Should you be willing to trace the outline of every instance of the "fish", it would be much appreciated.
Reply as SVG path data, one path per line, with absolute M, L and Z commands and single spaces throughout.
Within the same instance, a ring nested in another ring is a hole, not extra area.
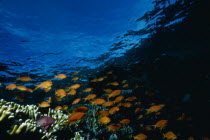
M 130 122 L 130 120 L 128 119 L 124 119 L 119 122 L 122 124 L 129 124 Z
M 98 110 L 97 115 L 102 116 L 109 116 L 109 111 L 103 110 L 100 111 L 99 112 Z
M 127 80 L 123 80 L 121 83 L 123 84 L 127 82 Z
M 20 96 L 15 96 L 16 99 L 20 102 L 24 102 L 24 98 Z
M 119 96 L 115 98 L 114 102 L 116 103 L 122 101 L 124 98 L 124 96 Z
M 73 112 L 84 112 L 88 111 L 88 108 L 84 106 L 79 106 L 81 107 L 77 107 L 76 110 L 75 108 Z
M 109 124 L 111 125 L 107 126 L 108 131 L 114 131 L 118 130 L 123 126 L 120 124 Z
M 75 81 L 79 79 L 81 77 L 75 77 L 70 80 Z
M 68 90 L 73 89 L 77 89 L 81 87 L 81 85 L 79 84 L 75 84 L 73 85 L 69 87 L 68 86 Z
M 112 74 L 113 72 L 114 71 L 111 71 L 107 72 L 107 74 Z
M 75 89 L 71 89 L 70 92 L 67 93 L 67 95 L 75 95 L 76 94 L 76 90 Z
M 105 116 L 101 118 L 97 121 L 103 124 L 106 124 L 110 122 L 111 120 L 109 117 Z
M 68 105 L 63 105 L 62 108 L 62 110 L 67 110 L 68 109 Z
M 46 130 L 48 130 L 51 125 L 55 122 L 55 119 L 51 117 L 43 116 L 40 117 L 40 118 L 35 121 L 37 125 L 37 126 L 41 126 L 42 127 Z
M 138 113 L 141 109 L 140 108 L 136 108 L 134 112 L 134 113 Z
M 96 105 L 100 105 L 106 102 L 104 99 L 95 99 L 91 101 L 91 103 Z
M 122 103 L 122 107 L 123 106 L 128 108 L 132 106 L 133 105 L 129 102 L 124 102 L 126 103 Z
M 76 71 L 71 75 L 76 75 L 80 72 Z
M 117 96 L 121 94 L 121 90 L 114 90 L 112 93 L 108 94 L 108 98 Z
M 171 131 L 166 132 L 168 133 L 163 134 L 163 138 L 165 138 L 169 140 L 173 140 L 177 139 L 177 136 Z
M 67 94 L 64 89 L 58 89 L 57 91 L 56 89 L 55 95 L 61 98 L 65 97 Z
M 67 76 L 64 74 L 57 74 L 59 75 L 55 75 L 54 78 L 61 79 L 65 79 Z
M 40 103 L 39 106 L 39 107 L 43 108 L 51 106 L 50 105 L 50 103 L 46 101 L 44 101 Z
M 146 140 L 147 138 L 147 136 L 145 134 L 141 133 L 139 134 L 135 136 L 134 135 L 134 140 Z
M 10 84 L 6 86 L 7 91 L 8 90 L 12 90 L 16 89 L 17 85 L 16 87 L 16 84 Z
M 51 89 L 51 85 L 50 87 L 44 88 L 45 92 L 49 92 Z
M 117 112 L 118 110 L 119 112 L 119 108 L 117 107 L 113 107 L 109 110 L 109 114 L 113 114 Z
M 73 100 L 72 104 L 76 104 L 82 99 L 78 98 L 74 100 Z
M 113 82 L 106 84 L 109 85 L 118 86 L 120 84 L 117 82 Z
M 138 120 L 143 118 L 143 116 L 144 115 L 140 114 L 137 119 Z
M 112 92 L 114 90 L 110 89 L 104 89 L 105 93 L 108 94 Z
M 35 90 L 39 88 L 44 89 L 48 88 L 52 86 L 52 81 L 50 79 L 49 81 L 45 81 L 39 84 L 40 85 L 34 85 L 37 87 L 33 90 Z
M 71 114 L 70 115 L 68 119 L 69 120 L 63 123 L 66 124 L 72 123 L 78 121 L 79 121 L 83 118 L 84 118 L 86 114 L 83 112 L 75 112 Z
M 24 82 L 28 82 L 32 80 L 30 77 L 20 77 L 16 78 L 16 80 L 23 81 Z
M 161 105 L 154 105 L 152 106 L 148 109 L 145 110 L 147 111 L 146 114 L 147 114 L 155 112 L 157 112 L 162 109 L 165 105 L 163 104 L 159 104 Z
M 55 111 L 60 110 L 62 110 L 62 107 L 60 106 L 58 106 L 54 108 Z
M 128 84 L 125 84 L 121 87 L 125 88 L 129 86 Z
M 152 125 L 155 127 L 153 128 L 160 128 L 161 131 L 166 125 L 168 121 L 166 120 L 159 120 L 156 124 Z
M 89 92 L 94 88 L 87 88 L 82 91 L 84 92 Z
M 26 91 L 28 89 L 24 86 L 19 86 L 21 85 L 17 86 L 16 85 L 16 89 L 23 91 Z
M 82 98 L 86 101 L 87 100 L 91 100 L 95 98 L 96 96 L 96 94 L 91 94 L 87 96 L 88 97 Z
M 133 100 L 138 99 L 134 96 L 130 97 L 129 97 L 124 100 L 126 101 L 135 101 Z
M 28 88 L 23 92 L 28 92 L 32 93 L 34 91 L 32 89 Z
M 106 107 L 111 106 L 115 103 L 112 101 L 108 101 L 104 103 L 103 106 L 108 106 Z

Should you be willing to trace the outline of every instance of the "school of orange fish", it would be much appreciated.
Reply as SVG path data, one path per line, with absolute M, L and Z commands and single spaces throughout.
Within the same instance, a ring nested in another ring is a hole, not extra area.
M 69 119 L 64 124 L 72 124 L 76 122 L 81 121 L 86 115 L 88 108 L 82 105 L 83 103 L 90 104 L 98 106 L 104 106 L 106 109 L 97 112 L 98 120 L 99 123 L 103 124 L 107 131 L 117 131 L 121 129 L 125 125 L 129 125 L 134 124 L 140 128 L 145 131 L 136 134 L 132 137 L 136 140 L 147 140 L 150 136 L 146 133 L 152 131 L 160 133 L 162 135 L 162 139 L 173 140 L 178 139 L 178 135 L 171 130 L 166 130 L 168 123 L 170 123 L 167 118 L 163 119 L 159 119 L 158 117 L 161 113 L 166 105 L 164 104 L 157 104 L 153 102 L 147 107 L 142 105 L 142 99 L 140 99 L 132 93 L 128 95 L 123 94 L 123 90 L 129 89 L 129 84 L 127 80 L 119 81 L 107 82 L 103 89 L 104 93 L 99 97 L 92 87 L 88 87 L 84 84 L 76 83 L 83 76 L 76 76 L 80 72 L 74 72 L 71 76 L 71 81 L 74 82 L 72 85 L 68 85 L 62 89 L 58 89 L 54 90 L 54 96 L 50 97 L 37 105 L 41 108 L 46 108 L 51 107 L 52 100 L 56 100 L 56 102 L 61 102 L 67 97 L 74 98 L 70 102 L 65 104 L 56 106 L 53 110 L 61 110 L 65 111 L 69 113 Z M 54 76 L 54 78 L 50 80 L 44 81 L 37 85 L 35 85 L 34 89 L 28 88 L 26 86 L 20 85 L 13 83 L 5 86 L 6 90 L 18 90 L 22 92 L 27 92 L 32 94 L 36 94 L 36 90 L 43 90 L 43 92 L 47 92 L 52 91 L 53 80 L 62 80 L 63 79 L 68 78 L 66 74 L 59 74 Z M 90 83 L 95 83 L 106 82 L 106 78 L 113 75 L 112 74 L 113 71 L 108 71 L 105 76 L 104 76 L 90 80 Z M 155 123 L 148 125 L 144 125 L 144 121 L 142 121 L 145 116 L 151 118 Z M 30 77 L 19 77 L 15 80 L 23 82 L 21 83 L 29 82 L 32 80 Z M 68 112 L 68 109 L 77 104 L 82 104 L 71 112 Z M 120 114 L 121 118 L 116 122 L 112 122 L 112 119 L 117 116 L 115 115 Z M 25 100 L 17 95 L 16 97 L 19 102 L 23 102 Z M 182 114 L 177 120 L 183 120 L 186 114 Z M 192 136 L 187 139 L 190 140 L 195 140 Z M 150 96 L 153 96 L 153 93 L 150 93 Z M 130 117 L 130 113 L 132 113 L 132 117 Z M 147 92 L 143 94 L 148 94 Z

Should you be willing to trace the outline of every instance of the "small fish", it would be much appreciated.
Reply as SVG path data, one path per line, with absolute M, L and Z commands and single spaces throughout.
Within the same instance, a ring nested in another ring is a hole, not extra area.
M 89 92 L 94 88 L 87 88 L 82 91 L 84 92 Z
M 19 77 L 15 80 L 23 81 L 24 82 L 28 82 L 32 80 L 30 77 Z
M 108 131 L 114 131 L 118 130 L 123 126 L 120 124 L 109 124 L 111 125 L 107 126 Z
M 74 108 L 74 112 L 84 112 L 88 111 L 88 108 L 84 106 L 80 106 L 81 107 L 77 107 L 75 110 Z
M 79 79 L 81 77 L 75 77 L 70 80 L 75 81 Z
M 119 108 L 117 107 L 113 107 L 109 110 L 109 114 L 113 114 L 117 112 L 118 110 L 119 112 Z
M 153 128 L 160 128 L 161 131 L 166 125 L 168 121 L 166 120 L 159 120 L 156 124 L 152 125 L 155 127 Z
M 63 105 L 62 108 L 62 110 L 67 110 L 68 109 L 68 105 Z
M 72 104 L 76 104 L 82 99 L 78 98 L 76 99 L 72 102 Z
M 123 80 L 121 83 L 123 84 L 127 82 L 127 80 Z
M 44 89 L 48 88 L 52 86 L 52 81 L 50 79 L 49 81 L 45 81 L 38 85 L 35 86 L 37 87 L 33 90 L 35 90 L 39 88 Z
M 177 136 L 171 131 L 168 132 L 164 134 L 163 133 L 163 138 L 165 138 L 169 140 L 173 140 L 177 139 Z
M 68 90 L 72 89 L 76 89 L 80 88 L 81 85 L 79 84 L 75 84 L 71 86 L 68 88 Z
M 54 108 L 55 111 L 60 110 L 62 110 L 62 107 L 60 106 L 58 106 Z
M 130 120 L 128 119 L 124 119 L 119 122 L 122 124 L 129 124 L 130 122 Z
M 141 115 L 138 116 L 137 120 L 144 118 L 143 117 L 142 113 Z
M 7 91 L 8 90 L 12 90 L 16 89 L 17 85 L 16 87 L 16 84 L 10 84 L 6 86 Z
M 112 120 L 108 117 L 105 116 L 101 118 L 97 121 L 104 124 L 106 124 L 110 122 Z
M 28 89 L 24 86 L 16 86 L 16 89 L 23 91 L 27 90 Z
M 178 120 L 184 120 L 185 116 L 185 112 L 184 114 L 183 112 L 181 116 L 176 119 Z
M 50 103 L 46 101 L 44 101 L 40 103 L 39 106 L 39 107 L 43 108 L 51 106 L 50 105 Z
M 124 102 L 126 103 L 122 103 L 122 107 L 123 106 L 128 108 L 132 106 L 133 105 L 129 102 Z
M 76 71 L 71 75 L 76 75 L 80 72 Z
M 49 92 L 50 91 L 52 87 L 50 86 L 51 87 L 44 88 L 45 92 Z
M 121 87 L 125 88 L 129 86 L 128 84 L 125 84 Z
M 65 97 L 67 94 L 64 89 L 58 89 L 57 91 L 56 89 L 55 95 L 61 98 Z
M 43 116 L 40 117 L 40 118 L 36 120 L 36 124 L 39 126 L 44 127 L 45 130 L 49 129 L 49 128 L 55 121 L 55 119 L 51 117 Z
M 104 79 L 104 77 L 101 77 L 97 79 L 97 83 L 99 81 L 103 81 Z
M 135 101 L 133 100 L 138 99 L 134 96 L 130 97 L 129 97 L 124 100 L 128 101 Z
M 87 96 L 88 97 L 82 98 L 86 101 L 87 100 L 91 100 L 95 98 L 96 96 L 96 94 L 91 94 Z
M 19 96 L 15 96 L 16 99 L 20 102 L 24 102 L 24 101 L 23 97 Z
M 65 79 L 67 76 L 64 74 L 57 74 L 59 75 L 55 75 L 54 78 L 63 79 Z
M 114 71 L 111 71 L 107 72 L 107 74 L 112 74 L 113 72 Z
M 134 113 L 138 113 L 141 109 L 140 108 L 136 108 L 134 112 Z
M 117 96 L 121 94 L 121 90 L 114 90 L 112 93 L 108 94 L 108 98 Z
M 109 111 L 103 110 L 102 111 L 98 111 L 97 115 L 102 116 L 109 116 Z
M 110 89 L 104 89 L 105 93 L 108 94 L 112 92 L 114 90 Z
M 76 90 L 75 89 L 71 89 L 70 92 L 67 93 L 67 95 L 75 95 L 76 94 Z
M 115 98 L 114 102 L 116 103 L 122 101 L 124 98 L 124 96 L 119 96 Z
M 115 103 L 112 101 L 108 101 L 104 103 L 103 106 L 108 106 L 106 107 L 111 106 Z
M 161 105 L 154 105 L 152 106 L 148 109 L 145 110 L 147 111 L 146 114 L 148 114 L 153 112 L 157 112 L 162 109 L 165 105 L 163 104 L 159 104 Z
M 117 82 L 114 82 L 106 84 L 109 85 L 118 86 L 120 84 Z
M 104 99 L 95 99 L 91 101 L 91 103 L 96 105 L 100 105 L 106 102 Z
M 32 89 L 28 88 L 23 92 L 28 92 L 32 93 L 34 91 Z
M 134 140 L 146 140 L 147 138 L 147 136 L 145 134 L 141 133 L 139 134 L 135 136 L 134 135 Z
M 71 114 L 70 115 L 68 121 L 64 122 L 65 124 L 72 123 L 76 121 L 78 121 L 85 117 L 85 113 L 83 112 L 75 112 Z

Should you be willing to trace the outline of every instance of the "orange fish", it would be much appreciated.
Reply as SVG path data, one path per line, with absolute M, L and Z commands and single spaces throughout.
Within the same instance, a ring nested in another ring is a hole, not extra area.
M 48 81 L 43 82 L 40 84 L 35 86 L 37 87 L 33 90 L 39 89 L 38 88 L 44 89 L 48 88 L 52 86 L 52 81 L 50 80 Z
M 129 124 L 130 122 L 130 120 L 128 119 L 124 119 L 119 122 L 122 124 Z
M 127 80 L 123 80 L 122 83 L 123 84 L 127 82 Z
M 114 131 L 118 130 L 123 126 L 120 124 L 112 124 L 108 126 L 107 127 L 108 131 Z
M 146 140 L 147 138 L 148 137 L 144 134 L 142 133 L 140 134 L 139 134 L 135 136 L 134 135 L 134 140 Z
M 58 106 L 54 108 L 55 111 L 60 110 L 62 110 L 62 107 L 60 106 Z
M 125 88 L 129 86 L 128 84 L 125 84 L 121 87 Z
M 55 93 L 55 95 L 60 97 L 61 98 L 65 97 L 67 95 L 64 89 L 58 89 Z
M 151 131 L 153 129 L 149 126 L 146 126 L 144 129 L 147 131 Z
M 108 74 L 112 74 L 113 71 L 109 71 L 109 72 L 106 73 Z
M 137 119 L 142 119 L 143 117 L 143 115 L 139 115 Z
M 64 74 L 58 74 L 57 76 L 56 74 L 54 78 L 62 79 L 66 79 L 64 78 L 68 77 Z
M 82 91 L 84 92 L 89 92 L 94 88 L 87 88 Z
M 96 80 L 98 81 L 103 81 L 104 79 L 104 77 L 101 77 Z
M 145 110 L 147 111 L 146 114 L 148 114 L 153 112 L 157 112 L 162 109 L 165 105 L 163 104 L 159 104 L 161 105 L 154 105 L 152 106 L 148 109 Z
M 121 101 L 125 98 L 123 96 L 119 96 L 115 98 L 114 102 L 116 103 Z
M 109 114 L 113 114 L 117 112 L 118 110 L 119 112 L 119 108 L 117 107 L 113 107 L 109 110 Z
M 134 113 L 138 113 L 141 109 L 140 108 L 136 108 L 134 112 Z
M 129 97 L 124 100 L 128 101 L 132 101 L 136 99 L 138 99 L 134 96 L 130 97 Z
M 85 118 L 85 113 L 83 112 L 75 112 L 73 113 L 69 116 L 68 122 L 67 120 L 65 123 L 66 124 L 70 123 L 81 120 L 84 116 Z
M 98 114 L 100 116 L 108 116 L 109 115 L 109 111 L 103 110 L 102 111 L 98 111 L 97 115 Z
M 52 97 L 50 97 L 45 101 L 51 103 L 52 99 Z
M 95 98 L 96 96 L 96 94 L 91 94 L 87 96 L 88 97 L 82 98 L 86 101 L 87 100 L 91 100 Z
M 165 138 L 169 140 L 173 140 L 177 139 L 177 136 L 171 131 L 168 132 L 164 134 L 163 133 L 163 138 Z
M 134 105 L 140 105 L 142 103 L 139 101 L 134 103 L 136 104 Z
M 76 104 L 82 99 L 78 98 L 76 99 L 72 102 L 72 104 Z
M 81 107 L 76 107 L 78 108 L 74 109 L 74 112 L 84 112 L 88 111 L 88 108 L 83 106 L 79 106 Z
M 98 82 L 98 81 L 97 77 L 96 79 L 92 79 L 91 82 Z
M 50 105 L 50 103 L 46 101 L 44 101 L 40 103 L 39 106 L 39 107 L 44 108 L 45 107 L 49 107 Z
M 115 103 L 112 101 L 108 101 L 104 103 L 103 106 L 111 106 Z
M 78 84 L 75 84 L 71 86 L 68 88 L 68 90 L 73 89 L 77 89 L 82 85 Z
M 101 118 L 98 120 L 100 123 L 106 124 L 110 122 L 112 120 L 108 117 L 105 116 Z
M 75 95 L 76 94 L 76 90 L 75 89 L 71 89 L 70 92 L 67 93 L 67 95 Z
M 117 82 L 114 82 L 106 84 L 109 85 L 118 86 L 120 84 Z
M 12 90 L 16 89 L 17 85 L 16 87 L 16 84 L 10 84 L 6 86 L 7 91 L 8 90 Z
M 166 120 L 159 120 L 154 126 L 153 124 L 154 128 L 160 128 L 161 131 L 166 125 L 168 121 Z
M 24 86 L 16 86 L 16 88 L 22 91 L 24 91 L 28 89 Z
M 63 105 L 62 110 L 67 110 L 68 109 L 68 105 Z
M 100 105 L 106 102 L 104 99 L 95 99 L 91 101 L 91 103 L 96 105 Z
M 15 96 L 15 97 L 19 102 L 23 102 L 25 100 L 23 98 L 19 96 Z
M 176 119 L 178 120 L 184 120 L 185 116 L 185 112 L 184 114 L 183 112 L 181 116 Z
M 121 90 L 114 90 L 112 93 L 108 94 L 108 98 L 117 96 L 121 94 Z
M 44 89 L 46 91 L 44 92 L 49 92 L 51 90 L 51 86 L 49 87 L 48 87 Z
M 80 72 L 77 71 L 72 74 L 72 75 L 76 75 Z
M 112 92 L 114 90 L 110 89 L 104 89 L 105 93 L 108 94 Z
M 128 108 L 132 106 L 133 105 L 129 102 L 124 102 L 126 103 L 122 103 L 122 107 L 123 106 Z
M 22 82 L 27 82 L 33 80 L 29 77 L 19 77 L 15 80 L 24 81 Z
M 32 93 L 34 91 L 32 89 L 28 88 L 23 92 L 28 92 Z
M 81 77 L 75 77 L 70 80 L 75 81 L 79 79 Z
M 3 83 L 0 83 L 0 87 L 2 84 Z

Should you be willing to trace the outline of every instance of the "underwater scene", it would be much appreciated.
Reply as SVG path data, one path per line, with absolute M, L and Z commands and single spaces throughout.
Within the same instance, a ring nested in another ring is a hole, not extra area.
M 16 140 L 20 139 L 41 140 L 210 140 L 210 28 L 210 1 L 206 0 L 0 0 L 0 132 L 1 140 L 11 139 Z

